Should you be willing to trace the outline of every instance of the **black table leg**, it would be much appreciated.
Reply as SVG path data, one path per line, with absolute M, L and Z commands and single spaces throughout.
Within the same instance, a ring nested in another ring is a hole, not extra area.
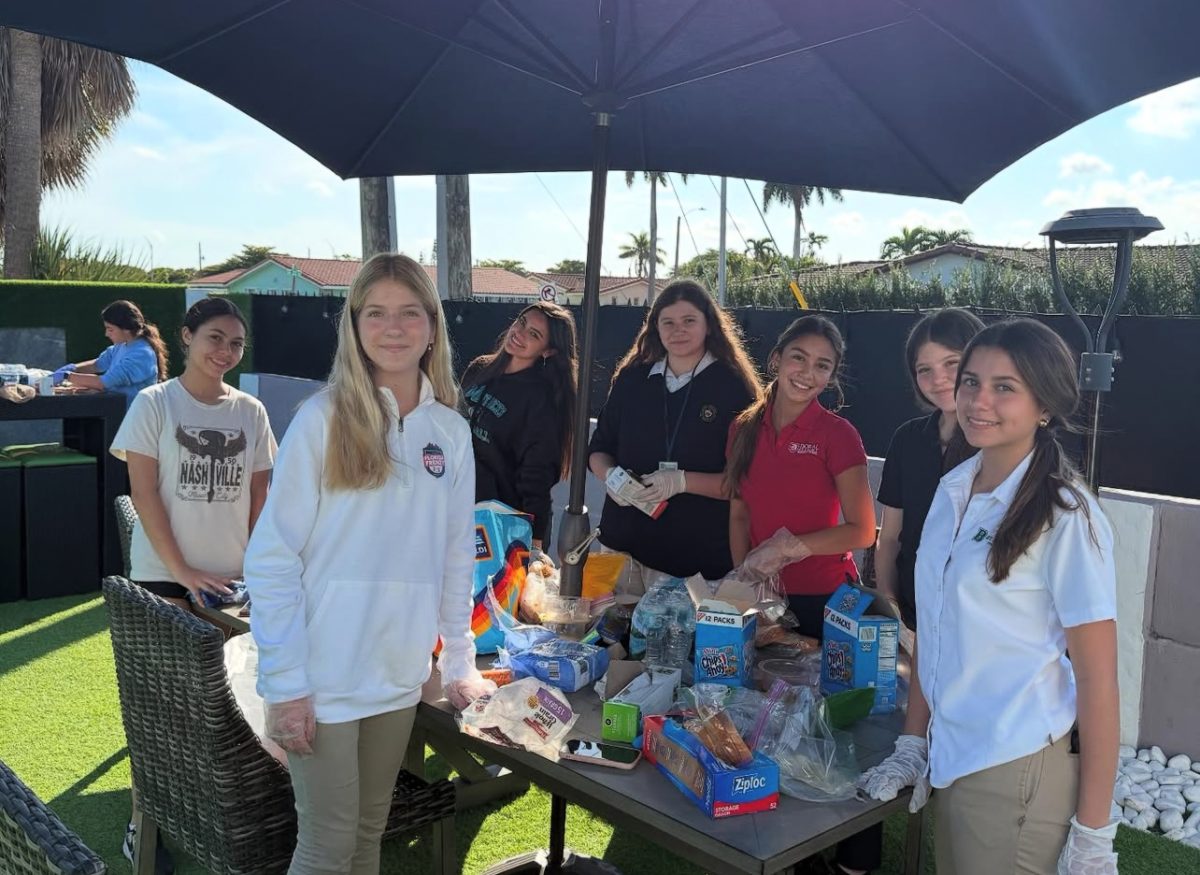
M 549 857 L 546 871 L 547 875 L 559 875 L 562 870 L 565 852 L 565 841 L 567 810 L 568 806 L 566 799 L 556 795 L 552 795 L 551 801 L 549 841 Z

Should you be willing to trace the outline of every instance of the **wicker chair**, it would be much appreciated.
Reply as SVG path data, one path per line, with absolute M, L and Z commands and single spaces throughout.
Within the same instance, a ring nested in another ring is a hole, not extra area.
M 102 875 L 107 871 L 104 862 L 81 841 L 4 763 L 0 761 L 0 871 L 6 875 Z
M 130 495 L 121 495 L 116 497 L 114 501 L 117 526 L 124 567 L 124 574 L 126 578 L 130 578 L 131 568 L 131 543 L 134 527 L 139 517 Z
M 102 585 L 109 615 L 122 713 L 140 812 L 139 845 L 152 848 L 152 836 L 159 827 L 207 870 L 222 875 L 286 871 L 295 845 L 297 826 L 288 771 L 265 752 L 235 702 L 224 668 L 221 630 L 169 604 L 121 577 L 108 577 Z M 434 872 L 457 872 L 453 845 L 454 785 L 445 780 L 430 784 L 407 772 L 400 773 L 385 837 L 432 825 Z M 139 874 L 153 870 L 152 853 L 147 853 Z

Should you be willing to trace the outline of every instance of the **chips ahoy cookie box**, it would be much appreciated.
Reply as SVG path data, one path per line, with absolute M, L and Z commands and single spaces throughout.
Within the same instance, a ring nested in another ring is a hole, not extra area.
M 871 688 L 875 689 L 875 701 L 870 713 L 881 714 L 894 712 L 897 702 L 897 667 L 899 619 L 870 610 L 873 604 L 881 611 L 890 608 L 870 591 L 846 582 L 840 586 L 829 599 L 824 610 L 824 631 L 821 686 L 826 695 L 852 689 Z

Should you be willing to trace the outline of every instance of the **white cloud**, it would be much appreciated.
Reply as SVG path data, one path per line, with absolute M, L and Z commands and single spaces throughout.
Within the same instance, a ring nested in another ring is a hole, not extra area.
M 330 198 L 334 196 L 334 192 L 330 186 L 324 182 L 319 180 L 310 180 L 305 186 L 305 188 L 325 198 Z
M 836 214 L 829 220 L 832 227 L 842 234 L 858 236 L 866 230 L 866 221 L 861 213 L 854 211 L 849 211 Z
M 1098 156 L 1082 152 L 1076 152 L 1061 159 L 1059 177 L 1064 178 L 1094 174 L 1110 174 L 1114 167 Z
M 1176 139 L 1189 139 L 1200 125 L 1200 79 L 1195 79 L 1146 96 L 1134 102 L 1137 111 L 1128 119 L 1128 126 L 1139 133 Z
M 1127 180 L 1111 179 L 1099 180 L 1073 188 L 1061 188 L 1050 191 L 1043 199 L 1044 206 L 1060 209 L 1075 209 L 1110 206 L 1131 206 L 1161 220 L 1170 239 L 1179 239 L 1200 234 L 1200 179 L 1177 180 L 1170 176 L 1154 177 L 1144 171 L 1136 171 Z
M 161 152 L 155 149 L 145 146 L 135 145 L 130 149 L 134 154 L 142 158 L 161 162 L 166 160 L 166 156 Z

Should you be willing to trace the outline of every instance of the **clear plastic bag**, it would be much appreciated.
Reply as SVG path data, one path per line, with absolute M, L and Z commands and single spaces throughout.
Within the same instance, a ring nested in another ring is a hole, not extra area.
M 825 716 L 824 699 L 807 686 L 794 687 L 777 680 L 765 698 L 763 710 L 756 718 L 752 732 L 754 748 L 776 761 L 780 769 L 780 790 L 788 795 L 810 802 L 841 801 L 855 797 L 855 786 L 861 772 L 858 766 L 852 738 L 848 733 L 832 729 Z
M 556 761 L 563 743 L 578 718 L 563 694 L 532 678 L 526 678 L 502 687 L 490 695 L 475 700 L 458 718 L 460 729 L 465 733 L 502 745 L 523 749 Z

